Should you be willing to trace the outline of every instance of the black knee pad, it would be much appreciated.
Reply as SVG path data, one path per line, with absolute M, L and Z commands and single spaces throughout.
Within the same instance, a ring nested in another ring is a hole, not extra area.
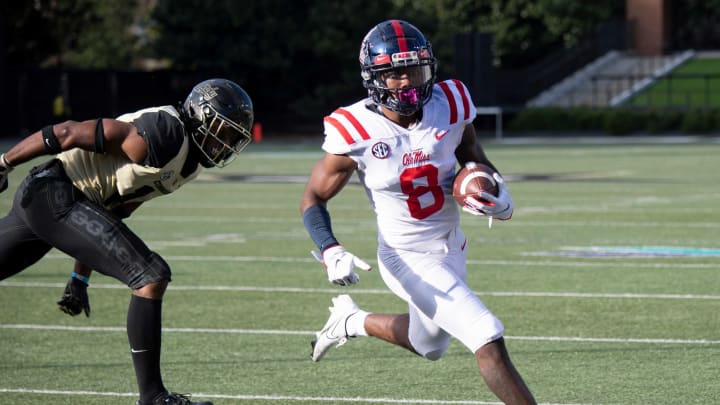
M 131 278 L 130 282 L 127 284 L 133 289 L 137 289 L 149 284 L 161 281 L 171 281 L 171 270 L 169 266 L 162 257 L 154 252 L 150 254 L 142 265 L 142 269 L 138 272 L 136 276 Z

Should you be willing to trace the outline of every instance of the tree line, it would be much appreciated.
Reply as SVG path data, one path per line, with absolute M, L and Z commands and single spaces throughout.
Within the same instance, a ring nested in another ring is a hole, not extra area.
M 374 24 L 390 18 L 405 19 L 420 28 L 431 41 L 438 59 L 440 78 L 453 75 L 454 37 L 461 32 L 481 32 L 493 34 L 493 65 L 499 69 L 527 66 L 557 48 L 574 46 L 604 21 L 624 17 L 625 0 L 590 2 L 570 0 L 265 0 L 114 0 L 37 0 L 29 2 L 5 2 L 2 6 L 2 32 L 0 42 L 5 46 L 0 66 L 30 66 L 120 70 L 167 69 L 228 77 L 246 87 L 256 102 L 258 111 L 289 112 L 295 117 L 314 119 L 340 105 L 365 95 L 361 85 L 357 58 L 361 39 Z M 676 13 L 684 18 L 676 30 L 679 39 L 720 43 L 716 16 L 720 14 L 720 0 L 675 1 Z

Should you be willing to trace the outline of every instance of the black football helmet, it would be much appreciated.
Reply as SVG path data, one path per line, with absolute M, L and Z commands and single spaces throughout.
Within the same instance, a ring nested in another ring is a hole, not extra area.
M 411 115 L 421 109 L 423 105 L 429 101 L 432 91 L 432 87 L 436 79 L 437 64 L 430 43 L 416 27 L 405 21 L 399 20 L 387 20 L 377 25 L 368 32 L 362 42 L 359 56 L 363 84 L 374 102 L 400 114 Z M 388 89 L 381 75 L 386 72 L 403 67 L 413 67 L 418 70 L 412 74 L 421 77 L 422 84 L 418 86 L 399 89 Z
M 238 153 L 248 145 L 253 137 L 251 133 L 254 117 L 253 104 L 247 93 L 237 84 L 232 81 L 225 79 L 216 78 L 197 83 L 181 106 L 181 113 L 187 131 L 201 153 L 201 164 L 205 167 L 224 167 L 237 157 Z

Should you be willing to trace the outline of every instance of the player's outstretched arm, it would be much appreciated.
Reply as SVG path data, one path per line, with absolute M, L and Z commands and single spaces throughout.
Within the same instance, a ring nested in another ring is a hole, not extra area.
M 356 167 L 355 161 L 344 155 L 326 154 L 315 166 L 310 176 L 301 200 L 300 209 L 306 229 L 319 250 L 311 252 L 316 259 L 326 267 L 328 279 L 332 283 L 343 286 L 351 285 L 359 282 L 359 277 L 354 271 L 355 267 L 367 271 L 371 270 L 371 266 L 348 251 L 338 242 L 332 231 L 330 216 L 326 208 L 327 202 L 339 192 L 348 182 Z
M 132 124 L 112 119 L 98 119 L 80 122 L 68 121 L 53 125 L 49 125 L 29 135 L 0 156 L 0 193 L 7 188 L 7 174 L 16 166 L 43 155 L 54 155 L 75 148 L 79 148 L 99 153 L 107 153 L 125 156 L 132 161 L 138 163 L 142 162 L 147 154 L 147 145 Z

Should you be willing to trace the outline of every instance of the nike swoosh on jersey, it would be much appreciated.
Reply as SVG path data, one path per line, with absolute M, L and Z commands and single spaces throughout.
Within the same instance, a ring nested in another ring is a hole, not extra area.
M 131 353 L 140 353 L 147 352 L 150 350 L 146 349 L 135 349 L 131 348 Z
M 448 132 L 449 131 L 445 131 L 434 135 L 436 140 L 441 140 Z

